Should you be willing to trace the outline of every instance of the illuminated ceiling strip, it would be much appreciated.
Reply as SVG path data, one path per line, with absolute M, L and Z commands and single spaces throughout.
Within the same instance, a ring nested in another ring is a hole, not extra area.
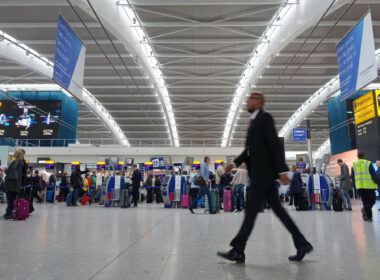
M 0 32 L 0 55 L 6 58 L 24 66 L 52 79 L 53 75 L 53 62 L 42 56 L 38 52 L 19 42 L 11 36 L 1 31 Z M 105 123 L 113 133 L 118 143 L 129 147 L 130 145 L 126 137 L 117 123 L 107 110 L 86 88 L 82 88 L 82 92 L 79 96 L 75 95 L 76 98 L 80 100 L 95 114 Z M 52 87 L 65 92 L 69 93 L 58 85 L 52 85 Z M 3 85 L 5 90 L 12 90 L 12 85 Z M 39 85 L 27 84 L 25 87 L 37 88 Z M 19 85 L 20 89 L 21 85 Z M 74 95 L 68 94 L 72 96 Z
M 167 124 L 168 131 L 172 145 L 179 148 L 179 138 L 175 118 L 174 111 L 166 84 L 155 53 L 149 42 L 149 38 L 142 27 L 137 14 L 129 4 L 128 1 L 102 0 L 103 1 L 91 1 L 91 8 L 86 0 L 72 0 L 72 2 L 93 17 L 93 8 L 97 13 L 98 17 L 101 19 L 102 23 L 121 43 L 125 47 L 136 64 L 145 75 L 152 88 L 154 95 L 159 101 L 162 107 L 162 111 Z
M 287 1 L 281 6 L 260 38 L 257 46 L 252 53 L 250 58 L 242 75 L 237 89 L 234 94 L 233 100 L 229 111 L 222 140 L 222 147 L 226 147 L 230 142 L 233 133 L 233 129 L 239 114 L 239 109 L 244 100 L 246 95 L 250 89 L 250 85 L 258 78 L 265 67 L 287 44 L 293 40 L 313 24 L 317 22 L 330 6 L 332 1 L 309 0 L 307 1 Z M 330 12 L 347 3 L 347 0 L 343 0 L 336 3 L 330 10 Z
M 337 75 L 330 80 L 303 103 L 285 124 L 279 133 L 279 137 L 288 137 L 291 132 L 293 128 L 297 127 L 307 116 L 311 114 L 313 110 L 317 108 L 323 102 L 333 94 L 340 95 L 340 87 L 339 76 Z M 373 83 L 362 89 L 365 90 L 370 90 L 379 88 L 379 84 Z M 376 52 L 377 67 L 380 67 L 380 48 Z

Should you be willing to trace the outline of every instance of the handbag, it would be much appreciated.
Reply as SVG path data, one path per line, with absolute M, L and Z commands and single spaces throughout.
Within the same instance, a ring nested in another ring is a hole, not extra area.
M 202 186 L 205 185 L 205 181 L 204 180 L 200 175 L 196 175 L 193 180 L 194 185 L 198 186 Z

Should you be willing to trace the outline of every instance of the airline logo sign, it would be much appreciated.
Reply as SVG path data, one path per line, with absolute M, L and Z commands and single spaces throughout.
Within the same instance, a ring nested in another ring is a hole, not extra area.
M 58 20 L 56 39 L 53 80 L 70 92 L 79 97 L 82 95 L 84 68 L 86 49 L 81 41 L 61 15 L 59 15 Z
M 376 100 L 377 108 L 378 116 L 380 116 L 380 90 L 376 90 Z
M 338 61 L 339 74 L 341 94 L 341 102 L 353 94 L 370 83 L 377 78 L 377 69 L 374 40 L 371 16 L 370 12 L 361 19 L 341 41 L 337 44 L 336 49 Z
M 375 118 L 376 114 L 375 106 L 374 105 L 373 92 L 371 91 L 359 98 L 355 100 L 354 100 L 353 104 L 354 110 L 355 124 L 357 125 L 373 118 Z

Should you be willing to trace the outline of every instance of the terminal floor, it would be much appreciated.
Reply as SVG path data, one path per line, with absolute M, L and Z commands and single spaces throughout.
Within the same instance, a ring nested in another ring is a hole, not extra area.
M 373 223 L 362 222 L 359 201 L 355 201 L 353 211 L 340 213 L 329 211 L 297 212 L 288 207 L 289 212 L 316 249 L 300 263 L 290 263 L 287 258 L 291 254 L 295 253 L 290 236 L 270 210 L 259 215 L 255 229 L 249 241 L 246 252 L 246 265 L 238 265 L 222 260 L 216 256 L 216 251 L 229 249 L 228 243 L 239 227 L 243 217 L 242 213 L 221 213 L 217 215 L 208 215 L 199 210 L 193 216 L 187 209 L 165 209 L 160 205 L 141 205 L 135 209 L 105 208 L 98 206 L 67 207 L 63 204 L 36 205 L 36 210 L 27 221 L 0 221 L 0 279 L 44 279 L 62 280 L 67 279 L 124 279 L 149 280 L 160 279 L 171 280 L 192 279 L 197 280 L 230 279 L 379 279 L 380 271 L 380 214 L 377 210 L 380 206 L 377 201 Z

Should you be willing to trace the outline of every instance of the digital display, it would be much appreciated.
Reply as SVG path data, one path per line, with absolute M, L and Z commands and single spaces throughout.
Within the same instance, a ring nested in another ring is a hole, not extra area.
M 134 160 L 132 159 L 134 158 L 126 158 L 125 160 L 125 164 L 128 165 L 132 165 Z
M 71 162 L 71 170 L 74 170 L 76 167 L 77 166 L 81 165 L 80 164 L 80 162 Z
M 53 161 L 46 161 L 46 163 L 45 167 L 46 171 L 54 171 L 55 169 L 55 162 Z
M 153 163 L 151 162 L 145 162 L 144 164 L 145 170 L 153 170 Z
M 96 165 L 98 171 L 99 170 L 102 168 L 104 169 L 105 167 L 105 162 L 103 161 L 99 162 L 98 161 Z
M 16 102 L 8 100 L 0 101 L 0 138 L 11 138 L 18 139 L 22 138 L 29 139 L 50 139 L 58 137 L 59 129 L 59 125 L 58 121 L 61 116 L 61 101 L 57 100 L 36 100 L 20 101 Z

